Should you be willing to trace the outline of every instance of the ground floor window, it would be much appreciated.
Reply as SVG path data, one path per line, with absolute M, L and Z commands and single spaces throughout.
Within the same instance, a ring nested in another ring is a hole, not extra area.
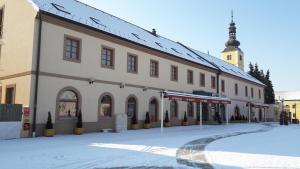
M 127 116 L 130 118 L 132 118 L 134 115 L 137 116 L 137 99 L 136 101 L 135 97 L 130 97 L 127 101 Z
M 149 108 L 150 121 L 154 122 L 158 121 L 158 103 L 157 99 L 153 98 L 155 99 L 151 99 L 150 101 Z
M 103 96 L 102 96 L 100 100 L 100 116 L 102 116 L 111 117 L 112 115 L 113 101 L 111 96 L 107 94 Z
M 79 111 L 79 95 L 75 90 L 69 89 L 65 89 L 67 90 L 63 90 L 59 93 L 58 100 L 58 116 L 61 117 L 76 117 Z
M 194 113 L 193 109 L 194 111 L 193 102 L 188 102 L 187 105 L 187 113 L 189 117 L 193 117 Z
M 175 118 L 178 117 L 178 106 L 177 101 L 173 100 L 170 102 L 170 111 L 171 117 Z

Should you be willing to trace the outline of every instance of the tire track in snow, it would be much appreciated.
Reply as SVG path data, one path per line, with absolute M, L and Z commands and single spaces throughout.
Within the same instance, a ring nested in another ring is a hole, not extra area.
M 265 132 L 266 132 L 270 130 L 274 127 L 276 127 L 271 124 L 266 124 L 268 123 L 262 125 L 266 126 L 260 129 L 252 131 L 239 132 L 231 133 L 232 134 L 217 135 L 196 140 L 189 142 L 185 144 L 177 150 L 176 154 L 177 162 L 180 164 L 185 165 L 191 167 L 205 169 L 213 169 L 213 167 L 208 161 L 205 156 L 205 149 L 207 145 L 217 140 L 219 140 L 225 138 L 254 133 Z

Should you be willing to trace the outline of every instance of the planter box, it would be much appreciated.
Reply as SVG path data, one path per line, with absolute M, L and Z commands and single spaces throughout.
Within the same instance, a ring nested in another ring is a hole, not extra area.
M 150 123 L 148 124 L 144 124 L 144 129 L 148 129 L 151 128 L 151 124 Z
M 53 137 L 55 134 L 55 130 L 53 129 L 48 129 L 44 130 L 44 136 L 49 137 Z
M 188 122 L 182 122 L 183 127 L 184 126 L 188 126 Z
M 74 132 L 76 135 L 80 135 L 84 133 L 84 128 L 76 128 L 75 127 Z
M 171 127 L 171 122 L 166 122 L 168 123 L 164 123 L 164 127 Z
M 131 128 L 134 130 L 139 129 L 139 124 L 131 124 Z

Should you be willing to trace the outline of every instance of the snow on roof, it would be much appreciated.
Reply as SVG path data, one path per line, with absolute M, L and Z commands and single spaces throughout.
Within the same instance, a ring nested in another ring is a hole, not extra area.
M 242 78 L 259 84 L 264 85 L 264 84 L 255 78 L 250 75 L 246 72 L 245 72 L 236 66 L 227 62 L 223 60 L 202 52 L 190 48 L 190 49 L 203 58 L 204 58 L 208 61 L 217 66 L 222 71 L 232 75 L 237 76 Z
M 275 99 L 280 101 L 281 99 L 288 100 L 300 100 L 300 91 L 277 91 L 279 92 L 275 92 Z
M 145 46 L 149 47 L 156 50 L 167 53 L 180 58 L 215 69 L 217 65 L 223 71 L 259 84 L 263 84 L 257 80 L 233 65 L 227 63 L 216 58 L 194 50 L 198 54 L 204 57 L 199 59 L 199 56 L 192 52 L 188 49 L 182 45 L 178 43 L 166 38 L 159 35 L 155 35 L 151 32 L 144 29 L 107 13 L 95 8 L 85 4 L 76 0 L 32 0 L 40 10 L 63 18 L 69 20 L 91 27 L 110 34 L 114 35 L 139 44 Z M 210 62 L 214 62 L 216 65 L 209 63 Z

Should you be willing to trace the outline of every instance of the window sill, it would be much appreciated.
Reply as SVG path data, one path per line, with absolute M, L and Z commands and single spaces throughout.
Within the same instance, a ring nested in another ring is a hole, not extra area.
M 64 61 L 74 62 L 75 63 L 79 63 L 80 65 L 81 61 L 77 59 L 75 59 L 63 58 Z

